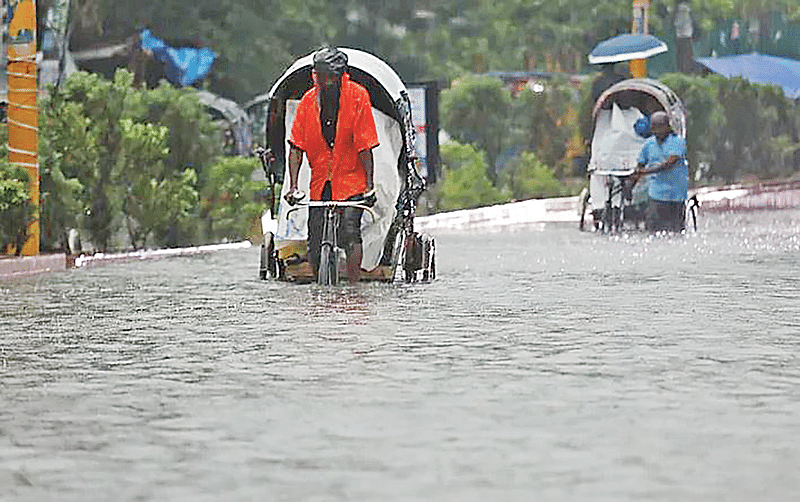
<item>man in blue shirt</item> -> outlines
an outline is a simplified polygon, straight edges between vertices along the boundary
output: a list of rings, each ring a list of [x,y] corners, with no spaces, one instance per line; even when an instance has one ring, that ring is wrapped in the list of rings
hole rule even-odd
[[[650,198],[646,218],[646,228],[652,232],[665,231],[682,232],[685,228],[685,203],[687,196],[687,182],[686,145],[684,140],[673,133],[666,113],[662,111],[652,113],[650,128],[653,135],[645,142],[639,155],[637,169],[633,176],[637,179],[643,175],[650,175],[650,182],[648,192]]]

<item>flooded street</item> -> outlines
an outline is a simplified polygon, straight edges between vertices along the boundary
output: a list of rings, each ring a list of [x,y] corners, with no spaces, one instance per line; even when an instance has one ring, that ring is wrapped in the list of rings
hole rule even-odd
[[[41,501],[463,501],[790,500],[800,491],[800,211],[702,215],[699,231],[681,238],[611,237],[579,232],[573,224],[552,224],[493,233],[437,233],[438,279],[430,284],[371,284],[333,288],[258,281],[258,247],[199,256],[132,262],[2,282],[0,290],[0,500]]]

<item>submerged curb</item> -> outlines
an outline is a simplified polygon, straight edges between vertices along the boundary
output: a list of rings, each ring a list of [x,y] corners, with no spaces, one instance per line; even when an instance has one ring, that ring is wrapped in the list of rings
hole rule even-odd
[[[253,244],[247,240],[242,242],[210,245],[181,248],[176,248],[153,250],[146,250],[123,253],[100,253],[76,256],[61,254],[32,256],[28,257],[8,257],[0,258],[0,280],[27,276],[54,271],[62,271],[74,267],[86,267],[139,260],[157,259],[178,256],[186,256],[228,250],[249,248]]]
[[[105,253],[98,253],[91,255],[81,255],[75,259],[75,267],[86,267],[104,264],[140,260],[155,259],[179,256],[184,256],[214,252],[218,251],[249,248],[253,244],[247,240],[242,242],[210,245],[182,248],[175,248],[152,250],[146,250],[124,253],[109,254]]]
[[[562,222],[579,222],[579,196],[570,197],[547,199],[534,199],[471,209],[453,211],[415,218],[414,222],[416,231],[458,231],[470,229],[494,229],[543,223]]]
[[[18,257],[6,257],[0,258],[0,279],[20,277],[55,271],[65,271],[68,267],[69,257],[64,254],[54,254],[50,255],[45,255]]]
[[[549,223],[577,223],[580,219],[580,203],[579,196],[547,199],[533,199],[478,208],[440,213],[415,219],[415,228],[420,231],[457,232],[468,230],[497,230],[522,226]],[[705,187],[690,191],[690,195],[696,195],[700,204],[700,212],[749,211],[791,209],[800,209],[800,181],[787,181],[786,182],[739,184],[720,187]]]

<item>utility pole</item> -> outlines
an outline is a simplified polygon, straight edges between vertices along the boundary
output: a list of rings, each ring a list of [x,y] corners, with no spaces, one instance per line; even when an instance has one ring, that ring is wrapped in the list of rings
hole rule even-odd
[[[631,33],[635,35],[649,34],[650,0],[632,0],[633,14],[633,20]],[[644,78],[647,76],[646,59],[636,59],[629,62],[629,67],[632,77],[637,78]]]
[[[694,65],[693,51],[691,41],[693,34],[693,28],[691,16],[691,9],[689,3],[676,0],[674,23],[676,43],[677,68],[678,72],[685,73],[692,73]]]
[[[34,208],[34,220],[29,227],[29,238],[22,248],[22,254],[27,256],[38,255],[40,243],[39,209],[38,134],[38,129],[36,41],[36,7],[35,0],[19,0],[14,11],[8,27],[7,69],[8,95],[8,161],[24,167],[28,170],[31,203]]]

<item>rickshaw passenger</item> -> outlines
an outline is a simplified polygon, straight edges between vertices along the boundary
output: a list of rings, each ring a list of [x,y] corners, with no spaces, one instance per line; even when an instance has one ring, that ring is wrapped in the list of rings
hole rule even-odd
[[[650,118],[650,128],[653,135],[644,143],[639,156],[635,176],[650,175],[650,183],[648,191],[650,202],[647,209],[646,222],[647,229],[654,232],[663,231],[682,232],[685,228],[685,203],[687,196],[687,183],[688,173],[685,159],[686,151],[685,141],[674,133],[670,127],[668,115],[662,111],[656,111]]]
[[[347,54],[333,47],[323,47],[314,54],[312,73],[314,85],[300,100],[289,138],[290,149],[288,165],[290,188],[285,200],[293,205],[305,195],[298,190],[298,176],[304,153],[307,155],[311,171],[310,200],[363,200],[368,206],[375,203],[372,151],[379,143],[371,108],[370,96],[365,88],[350,80],[347,70]],[[352,284],[360,280],[362,254],[361,227],[362,209],[345,208],[338,231],[339,243],[346,251],[348,278]],[[308,229],[308,254],[315,278],[318,270],[323,226],[324,208],[309,208]]]

